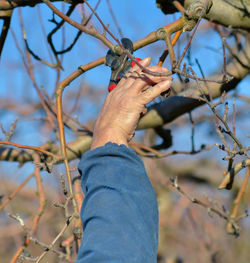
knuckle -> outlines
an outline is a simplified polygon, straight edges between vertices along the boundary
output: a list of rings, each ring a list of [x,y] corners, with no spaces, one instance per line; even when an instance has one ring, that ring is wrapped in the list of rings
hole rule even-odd
[[[152,97],[152,90],[151,89],[147,89],[144,93],[144,98],[148,100],[149,99]]]

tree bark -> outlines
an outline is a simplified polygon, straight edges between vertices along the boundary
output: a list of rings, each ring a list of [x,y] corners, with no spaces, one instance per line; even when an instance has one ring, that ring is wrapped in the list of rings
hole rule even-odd
[[[212,5],[208,13],[204,16],[207,20],[232,28],[242,29],[250,31],[250,0],[212,0]],[[166,14],[170,14],[178,11],[173,4],[173,0],[156,0],[157,6]],[[183,5],[186,11],[193,4],[199,2],[204,2],[208,0],[178,0]]]

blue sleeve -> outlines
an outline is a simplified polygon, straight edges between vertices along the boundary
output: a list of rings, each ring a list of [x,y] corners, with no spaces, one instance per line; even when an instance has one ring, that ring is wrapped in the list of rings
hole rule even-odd
[[[83,236],[81,245],[76,263],[152,263],[156,263],[157,259],[158,235],[158,212],[157,203],[154,191],[145,171],[143,163],[137,155],[134,150],[129,149],[124,145],[119,146],[113,143],[107,143],[105,146],[97,148],[84,154],[79,165],[79,170],[82,175],[82,186],[85,196],[81,211],[81,215],[83,226]]]

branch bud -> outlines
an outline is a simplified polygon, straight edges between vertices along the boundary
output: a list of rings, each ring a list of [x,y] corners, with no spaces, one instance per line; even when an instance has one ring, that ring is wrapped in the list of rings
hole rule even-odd
[[[123,52],[122,48],[118,45],[115,45],[113,49],[113,50],[116,54],[121,55]]]
[[[165,40],[167,35],[166,30],[163,28],[159,28],[156,32],[156,38],[159,40]]]

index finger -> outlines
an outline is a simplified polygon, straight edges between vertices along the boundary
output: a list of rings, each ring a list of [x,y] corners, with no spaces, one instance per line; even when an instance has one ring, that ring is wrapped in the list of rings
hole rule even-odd
[[[172,77],[168,76],[154,76],[150,74],[145,73],[141,73],[139,77],[130,85],[131,89],[136,93],[140,93],[145,90],[145,87],[150,86],[152,86],[160,82],[167,80],[172,80]],[[169,73],[170,71],[166,68],[158,66],[153,66],[148,68],[151,71],[159,73]]]
[[[118,85],[120,86],[125,84],[126,82],[126,86],[129,87],[135,80],[135,78],[139,76],[139,75],[142,71],[142,69],[136,64],[135,66],[130,69],[128,73],[125,74],[125,75],[120,81]],[[147,57],[145,58],[139,62],[143,67],[147,67],[151,62],[151,58],[149,57]],[[132,74],[134,74],[133,76],[132,78]]]

